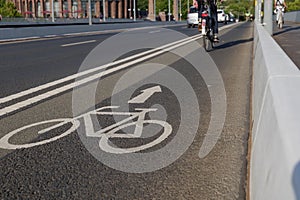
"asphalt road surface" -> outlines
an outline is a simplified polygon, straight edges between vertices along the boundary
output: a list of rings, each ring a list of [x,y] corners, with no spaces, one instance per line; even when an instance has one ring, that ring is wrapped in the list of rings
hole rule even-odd
[[[249,115],[252,57],[253,24],[249,23],[237,23],[221,27],[220,42],[213,51],[206,53],[202,47],[202,38],[196,29],[189,29],[180,24],[167,28],[146,28],[120,33],[104,33],[81,36],[61,37],[0,44],[1,57],[0,62],[0,157],[0,188],[1,199],[246,199],[247,158],[247,146],[249,130]],[[121,124],[122,120],[126,120],[130,116],[136,117]],[[114,64],[106,65],[110,60]]]

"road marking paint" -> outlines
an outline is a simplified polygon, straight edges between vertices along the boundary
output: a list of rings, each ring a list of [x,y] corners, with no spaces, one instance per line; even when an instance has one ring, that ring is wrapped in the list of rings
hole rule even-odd
[[[187,38],[168,44],[164,45],[159,48],[149,50],[120,60],[97,67],[92,69],[77,73],[61,79],[48,83],[32,88],[29,89],[6,97],[0,98],[0,104],[2,104],[22,97],[48,88],[77,78],[105,69],[113,65],[117,65],[117,64],[125,62],[154,52],[160,49],[165,48],[184,41],[195,38],[198,35]]]
[[[50,38],[53,37],[57,37],[59,35],[47,35],[43,37],[49,38],[50,36]]]
[[[72,36],[87,35],[93,35],[98,34],[113,33],[121,32],[126,31],[131,29],[113,29],[115,30],[110,30],[98,31],[82,32],[77,33],[73,33],[63,34],[63,36]]]
[[[57,35],[53,35],[43,36],[44,38],[48,38],[66,36],[77,36],[94,35],[99,34],[114,33],[126,31],[139,30],[147,29],[160,28],[167,27],[182,26],[182,24],[174,24],[172,25],[168,25],[152,26],[148,27],[132,28],[117,29],[111,30],[95,31],[85,32],[73,33]],[[8,39],[4,39],[0,40],[0,43],[11,42],[22,42],[22,41],[38,39],[43,38],[39,36],[35,36],[33,37],[16,38]]]
[[[158,49],[151,50],[153,53],[146,55],[146,52],[140,53],[146,56],[138,58],[110,69],[103,71],[80,80],[74,83],[71,83],[66,85],[47,92],[33,97],[15,104],[5,107],[0,110],[0,117],[14,112],[31,105],[52,97],[53,96],[60,94],[73,88],[78,87],[89,82],[96,80],[102,77],[116,72],[127,68],[135,64],[160,55],[173,49],[175,49],[198,39],[202,37],[201,35],[198,35],[188,38],[172,43],[163,46]],[[102,69],[112,65],[118,61],[111,63],[98,67]],[[0,99],[3,103],[3,99],[7,101],[11,101],[12,100],[11,96]],[[31,89],[23,92],[23,94],[27,93],[28,95]],[[19,93],[14,95],[14,97],[21,97]],[[36,90],[36,87],[31,90]],[[44,87],[48,84],[45,84]]]
[[[0,99],[0,104],[11,101],[38,91],[72,80],[79,77],[105,69],[111,66],[116,65],[130,60],[134,60],[129,62],[115,67],[105,71],[103,71],[89,77],[83,79],[75,83],[72,83],[42,94],[12,105],[0,109],[0,117],[11,113],[19,110],[28,106],[46,99],[58,94],[60,94],[75,87],[77,87],[83,84],[99,79],[100,77],[108,75],[115,72],[126,68],[135,64],[160,55],[171,50],[187,44],[203,37],[199,34],[175,42],[164,45],[158,48],[149,50],[129,57],[88,70],[60,79],[56,81],[52,82],[33,88],[23,91],[19,93],[8,96]],[[219,31],[223,29],[228,28],[228,26],[220,27]]]
[[[42,37],[34,36],[34,37],[30,37],[18,38],[8,39],[0,40],[0,42],[7,42],[12,41],[10,42],[21,40],[25,40],[38,39]]]
[[[161,87],[159,86],[153,86],[155,87],[148,88],[144,90],[140,91],[143,92],[139,95],[128,101],[128,103],[143,103],[148,99],[155,93],[158,92],[162,92]]]
[[[151,31],[148,33],[159,33],[160,31],[161,30],[157,30],[155,31]]]
[[[88,40],[90,41],[86,41],[80,42],[72,43],[61,45],[63,47],[73,46],[78,45],[90,43],[93,43],[97,41],[95,40]]]
[[[164,45],[159,48],[149,50],[129,57],[100,66],[92,69],[77,73],[61,79],[48,83],[32,88],[29,89],[6,97],[0,98],[0,104],[2,104],[10,101],[15,100],[24,96],[43,90],[51,87],[80,77],[81,76],[87,75],[91,73],[98,72],[96,71],[102,70],[113,65],[117,65],[117,64],[125,62],[147,54],[149,54],[156,51],[160,49],[166,48],[175,44],[188,40],[198,38],[199,35],[195,35],[169,44]],[[224,29],[225,28],[221,27],[220,30]]]

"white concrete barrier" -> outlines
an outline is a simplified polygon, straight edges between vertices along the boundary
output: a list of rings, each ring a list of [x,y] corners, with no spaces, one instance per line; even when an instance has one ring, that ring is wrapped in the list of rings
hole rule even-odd
[[[284,14],[284,17],[286,21],[299,22],[300,22],[300,11],[291,11],[293,12],[288,12]]]
[[[253,118],[252,143],[250,169],[250,200],[293,200],[300,199],[300,71],[296,66],[267,32],[261,24],[257,22],[255,23],[254,44],[253,95],[253,108],[252,112]]]

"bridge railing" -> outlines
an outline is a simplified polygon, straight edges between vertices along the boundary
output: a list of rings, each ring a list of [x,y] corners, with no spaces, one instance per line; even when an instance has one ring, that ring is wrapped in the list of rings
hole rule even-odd
[[[252,119],[253,117],[251,157],[250,168],[250,200],[281,200],[286,199],[293,200],[300,199],[300,91],[300,71],[260,23],[255,21],[254,46],[253,90]]]
[[[293,12],[289,12],[285,13],[284,17],[286,21],[299,22],[300,24],[300,11],[291,11]]]

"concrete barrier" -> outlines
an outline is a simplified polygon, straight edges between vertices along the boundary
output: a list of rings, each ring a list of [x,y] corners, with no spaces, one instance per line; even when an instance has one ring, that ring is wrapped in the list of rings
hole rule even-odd
[[[300,11],[291,11],[293,12],[288,12],[284,14],[284,17],[286,21],[299,22],[300,24]]]
[[[267,32],[260,23],[255,22],[254,45],[253,93],[253,108],[252,112],[253,118],[252,143],[250,169],[250,200],[293,200],[300,199],[300,116],[300,72],[296,66]]]

